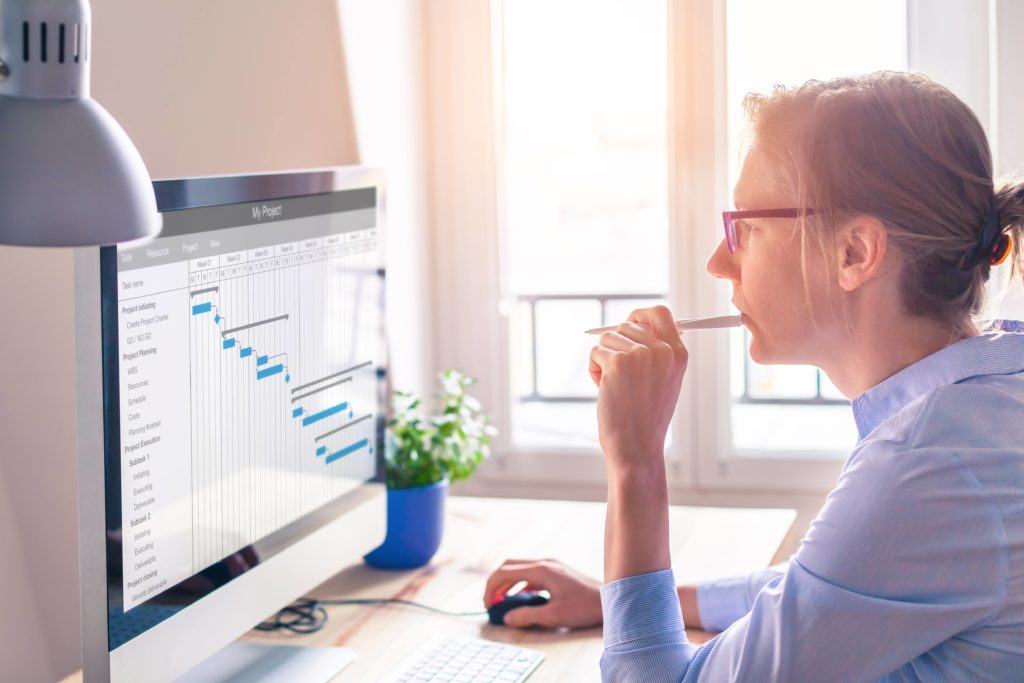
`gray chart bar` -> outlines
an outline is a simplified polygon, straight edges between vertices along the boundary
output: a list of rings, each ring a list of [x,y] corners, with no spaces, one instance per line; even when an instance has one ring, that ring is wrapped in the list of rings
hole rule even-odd
[[[284,314],[275,317],[242,325],[221,331],[222,337],[234,332],[251,328],[278,321],[288,319],[290,315]]]
[[[219,287],[215,286],[206,288],[192,291],[189,296],[197,296],[206,293],[215,292],[219,291]]]
[[[332,387],[333,387],[352,381],[352,377],[348,377],[341,380],[320,387],[308,392],[292,398],[291,401],[293,403],[302,399],[320,392]]]
[[[303,389],[339,376],[344,375],[364,367],[371,365],[373,361],[366,361],[359,364],[329,375],[298,386],[291,390],[293,394]]]
[[[366,420],[373,416],[371,414],[367,414],[353,420],[346,424],[315,437],[314,442],[319,441],[356,424]]]

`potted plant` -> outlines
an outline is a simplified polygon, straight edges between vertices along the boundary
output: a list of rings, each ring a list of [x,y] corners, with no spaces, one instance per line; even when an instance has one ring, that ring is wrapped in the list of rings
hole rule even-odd
[[[377,568],[402,569],[419,567],[428,563],[439,547],[443,532],[444,506],[449,484],[467,478],[490,453],[490,440],[497,432],[481,412],[480,402],[465,392],[476,381],[456,370],[448,370],[438,375],[443,390],[437,394],[441,412],[427,419],[420,413],[421,401],[409,393],[396,391],[393,415],[386,432],[385,471],[387,490],[387,533],[383,544],[363,557],[367,563]]]

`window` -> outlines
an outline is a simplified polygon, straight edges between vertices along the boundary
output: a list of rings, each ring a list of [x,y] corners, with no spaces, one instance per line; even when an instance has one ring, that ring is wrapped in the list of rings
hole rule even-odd
[[[866,0],[850,3],[803,0],[633,0],[494,0],[490,3],[430,3],[426,9],[431,141],[430,183],[433,240],[440,245],[433,283],[436,367],[458,366],[480,379],[479,394],[495,414],[501,432],[488,485],[602,484],[604,467],[597,455],[595,392],[585,367],[592,340],[582,330],[622,320],[630,309],[666,300],[679,316],[719,314],[729,308],[729,284],[706,276],[705,263],[721,238],[719,212],[729,205],[741,158],[742,94],[801,81],[886,68],[918,70],[953,89],[991,126],[997,110],[1012,120],[1017,71],[1003,68],[994,80],[989,58],[1013,65],[1016,45],[1010,38],[991,44],[992,5],[946,1],[940,13],[926,0]],[[814,367],[763,367],[749,361],[742,331],[689,334],[690,363],[666,454],[673,488],[820,491],[830,488],[857,437],[846,400]]]
[[[509,349],[512,442],[519,447],[567,447],[597,449],[595,390],[587,370],[588,353],[595,340],[582,331],[624,320],[631,309],[662,302],[668,290],[667,10],[664,0],[513,0],[496,5],[500,20],[500,40],[495,42],[496,60],[501,67],[497,82],[499,213],[503,243],[504,293],[510,302]]]
[[[594,340],[581,334],[584,329],[618,321],[633,308],[662,301],[669,289],[667,248],[668,198],[668,8],[664,1],[631,2],[608,0],[602,2],[518,0],[498,4],[501,40],[495,43],[501,69],[498,81],[499,169],[506,296],[512,301],[509,333],[512,441],[519,447],[596,447],[595,391],[586,371],[587,353]],[[816,78],[906,67],[906,4],[885,0],[846,5],[799,0],[765,3],[754,0],[730,0],[726,6],[726,97],[729,188],[740,172],[743,94]],[[762,455],[796,452],[818,457],[846,454],[857,439],[848,403],[819,371],[808,367],[761,367],[746,359],[745,330],[735,330],[730,338],[731,446]]]

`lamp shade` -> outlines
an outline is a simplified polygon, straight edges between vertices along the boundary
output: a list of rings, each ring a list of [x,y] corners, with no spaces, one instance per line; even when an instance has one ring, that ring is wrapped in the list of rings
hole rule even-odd
[[[126,133],[100,104],[89,97],[90,13],[87,0],[0,0],[0,243],[33,246],[70,246],[103,245],[150,238],[158,233],[161,225],[151,181],[143,160]]]

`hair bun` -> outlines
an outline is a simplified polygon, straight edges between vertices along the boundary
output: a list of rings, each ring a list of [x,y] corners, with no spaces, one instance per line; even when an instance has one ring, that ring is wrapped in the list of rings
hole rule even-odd
[[[1002,233],[1000,229],[1001,223],[1000,213],[995,199],[993,198],[991,205],[977,238],[976,244],[971,252],[965,256],[961,266],[962,270],[970,270],[983,263],[994,264],[994,260],[998,257],[1005,257],[1005,249],[1003,249],[1004,238],[1009,236]]]

